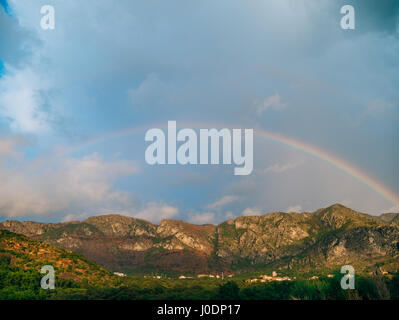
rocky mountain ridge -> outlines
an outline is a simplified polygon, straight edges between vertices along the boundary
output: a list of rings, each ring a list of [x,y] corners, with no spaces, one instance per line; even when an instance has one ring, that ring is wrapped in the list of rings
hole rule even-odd
[[[314,212],[296,213],[275,212],[259,216],[243,216],[215,225],[195,225],[176,220],[164,220],[158,225],[139,219],[118,215],[96,216],[85,220],[62,223],[49,223],[6,221],[0,223],[0,228],[70,250],[78,252],[111,270],[129,272],[171,270],[194,273],[211,272],[215,271],[238,272],[261,268],[299,269],[314,268],[331,268],[344,264],[351,264],[363,269],[368,269],[382,265],[393,270],[398,267],[399,255],[399,214],[386,214],[379,216],[373,216],[357,212],[341,205],[337,204]]]

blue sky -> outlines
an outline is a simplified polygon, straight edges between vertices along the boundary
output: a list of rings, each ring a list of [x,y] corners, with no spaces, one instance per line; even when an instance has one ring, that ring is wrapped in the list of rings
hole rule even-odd
[[[395,193],[399,195],[399,150],[397,141],[399,137],[399,52],[398,1],[342,1],[278,0],[241,2],[237,0],[189,2],[181,0],[118,1],[118,6],[106,0],[70,1],[47,1],[55,10],[55,30],[42,30],[40,26],[42,1],[9,0],[8,5],[12,16],[0,9],[0,178],[8,183],[0,191],[0,215],[2,219],[11,218],[51,221],[83,219],[90,215],[117,213],[140,217],[156,222],[164,218],[182,219],[195,223],[217,222],[245,214],[259,214],[274,211],[310,211],[339,202],[355,209],[374,214],[399,209],[367,186],[328,163],[297,150],[256,137],[254,143],[254,172],[248,177],[235,177],[230,166],[148,166],[144,160],[144,131],[105,139],[94,139],[109,136],[116,131],[177,120],[177,124],[186,122],[223,123],[270,131],[305,142],[352,164]],[[356,11],[356,30],[340,29],[340,6],[353,3]]]

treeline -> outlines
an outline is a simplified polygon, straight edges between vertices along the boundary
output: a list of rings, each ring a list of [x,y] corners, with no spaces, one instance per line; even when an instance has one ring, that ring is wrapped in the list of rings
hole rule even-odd
[[[40,285],[43,274],[33,268],[24,269],[19,266],[11,264],[11,258],[4,254],[0,254],[0,300],[42,300],[55,298],[57,294],[42,289]],[[57,279],[57,285],[60,287],[61,291],[67,288],[77,288],[81,287],[81,284],[75,282],[67,279]]]
[[[84,292],[61,292],[52,298],[70,299],[74,299],[137,300],[215,300],[213,299],[251,300],[343,300],[355,299],[364,300],[399,299],[399,276],[396,276],[391,279],[379,278],[370,278],[358,277],[356,281],[356,289],[352,290],[343,290],[340,285],[339,281],[334,279],[302,280],[252,284],[248,285],[241,283],[230,281],[214,286],[204,280],[201,284],[190,285],[187,283],[181,282],[175,285],[167,286],[155,283],[151,286],[123,286],[115,288],[109,288],[89,287]]]
[[[341,289],[339,277],[331,278],[322,278],[314,280],[302,280],[249,284],[242,280],[232,281],[193,280],[151,279],[135,278],[131,277],[119,278],[107,287],[83,281],[79,283],[56,277],[56,290],[44,290],[40,288],[41,273],[32,269],[24,269],[10,264],[10,258],[4,255],[0,255],[0,300],[35,300],[58,299],[69,300],[73,299],[84,300],[92,299],[101,300],[158,300],[162,299],[179,300],[202,300],[225,299],[254,300],[290,300],[294,299],[307,300],[322,300],[331,299],[336,300],[359,299],[366,300],[399,299],[399,274],[394,275],[391,279],[384,277],[368,277],[356,276],[355,290],[345,290]]]

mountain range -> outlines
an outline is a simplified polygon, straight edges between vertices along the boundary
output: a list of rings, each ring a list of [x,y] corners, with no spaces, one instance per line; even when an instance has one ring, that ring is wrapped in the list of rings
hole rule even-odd
[[[214,272],[237,273],[258,270],[271,270],[302,271],[320,269],[327,270],[339,268],[343,265],[349,264],[365,272],[372,272],[382,269],[393,272],[399,270],[399,214],[390,213],[374,216],[358,212],[339,204],[311,212],[297,213],[274,212],[259,216],[241,216],[216,225],[195,225],[177,220],[164,220],[158,225],[139,219],[118,215],[93,216],[83,221],[76,221],[57,223],[22,222],[10,220],[0,223],[0,229],[23,235],[32,241],[37,241],[48,248],[61,248],[81,254],[109,270],[129,273],[172,272],[197,274]]]

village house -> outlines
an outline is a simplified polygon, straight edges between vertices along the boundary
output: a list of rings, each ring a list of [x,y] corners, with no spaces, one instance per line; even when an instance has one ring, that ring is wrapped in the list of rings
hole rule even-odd
[[[291,278],[287,276],[282,277],[278,277],[276,272],[274,271],[273,270],[272,276],[264,275],[262,275],[258,278],[252,279],[248,279],[245,281],[251,283],[258,282],[262,282],[262,283],[274,281],[291,281]]]
[[[119,272],[114,272],[114,275],[116,275],[120,277],[125,277],[126,275],[126,274]]]

